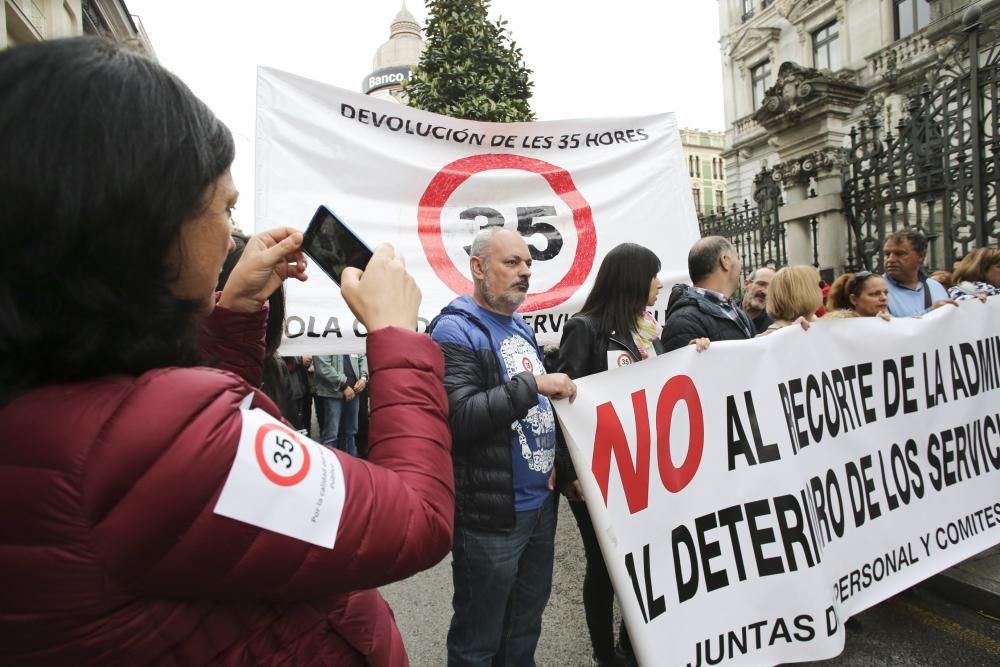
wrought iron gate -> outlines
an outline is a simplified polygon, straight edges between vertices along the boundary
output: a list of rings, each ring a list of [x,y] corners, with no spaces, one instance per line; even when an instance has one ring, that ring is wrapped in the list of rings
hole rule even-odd
[[[967,17],[961,34],[921,91],[908,97],[907,114],[895,128],[884,131],[876,118],[852,128],[850,151],[844,179],[843,195],[848,223],[848,270],[881,270],[883,241],[889,233],[905,227],[918,227],[930,241],[925,265],[931,270],[951,270],[955,261],[972,249],[997,244],[1000,239],[998,216],[1000,169],[1000,43],[991,31],[984,30],[976,18]]]
[[[779,221],[779,207],[781,203],[781,187],[772,177],[772,171],[765,167],[754,177],[753,196],[756,207],[752,207],[746,200],[741,208],[734,203],[728,211],[698,218],[701,236],[721,236],[730,240],[736,247],[743,261],[743,271],[746,276],[756,268],[767,265],[777,268],[787,264],[787,250],[785,240],[785,226]]]

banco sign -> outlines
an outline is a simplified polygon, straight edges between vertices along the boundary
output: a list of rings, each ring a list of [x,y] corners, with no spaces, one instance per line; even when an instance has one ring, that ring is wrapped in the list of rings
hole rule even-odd
[[[362,83],[362,92],[367,94],[373,91],[395,85],[400,85],[412,77],[412,70],[407,66],[395,66],[391,67],[381,68],[374,71],[365,78]]]

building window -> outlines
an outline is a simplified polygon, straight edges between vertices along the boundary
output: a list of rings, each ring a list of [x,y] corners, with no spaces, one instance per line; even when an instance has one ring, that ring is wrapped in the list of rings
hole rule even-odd
[[[894,10],[895,36],[897,40],[902,39],[928,26],[930,13],[928,0],[893,0]]]
[[[752,99],[753,107],[756,111],[762,105],[766,91],[769,85],[770,75],[771,73],[770,60],[761,63],[751,69]]]
[[[754,13],[753,0],[742,0],[742,4],[743,12],[741,20],[743,22],[747,22],[753,17]]]
[[[698,188],[693,188],[692,193],[696,212],[700,215],[702,211],[701,204],[701,190]]]
[[[689,156],[688,161],[689,159],[689,176],[693,178],[695,174],[694,169],[694,160],[693,156]]]
[[[720,212],[724,211],[724,192],[721,190],[715,190],[715,199],[716,211]]]
[[[813,61],[815,69],[828,69],[836,72],[840,67],[839,33],[836,21],[832,22],[812,33],[813,53]]]

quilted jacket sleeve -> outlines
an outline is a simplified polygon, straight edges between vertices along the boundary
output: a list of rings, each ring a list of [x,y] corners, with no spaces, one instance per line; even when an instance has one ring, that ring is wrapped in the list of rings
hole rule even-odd
[[[666,353],[687,346],[693,339],[705,336],[704,325],[697,320],[697,308],[692,307],[680,309],[665,321],[661,338],[661,342]]]
[[[429,337],[395,328],[371,332],[367,345],[372,372],[379,377],[371,392],[370,463],[336,452],[345,474],[346,499],[334,549],[323,548],[215,514],[213,510],[233,461],[242,425],[239,405],[250,389],[230,374],[206,369],[170,369],[151,374],[124,399],[88,456],[84,487],[86,521],[93,522],[93,542],[110,582],[131,591],[210,599],[305,599],[384,585],[432,566],[449,552],[453,529],[454,489],[441,353]],[[275,413],[272,403],[257,392],[253,403]]]
[[[262,310],[252,313],[235,312],[217,305],[210,314],[203,320],[199,334],[199,346],[202,356],[211,366],[229,371],[237,374],[253,387],[260,387],[263,379],[263,362],[265,354],[265,329],[269,310],[266,303]]]
[[[446,370],[444,384],[448,395],[451,426],[456,440],[466,442],[490,435],[503,428],[508,428],[513,421],[525,417],[530,410],[538,404],[537,386],[534,376],[528,372],[517,373],[507,383],[495,384],[496,378],[487,377],[484,367],[495,358],[493,350],[476,350],[468,341],[457,317],[444,317],[435,328],[434,336],[443,351]],[[488,355],[488,359],[483,359],[480,355]]]

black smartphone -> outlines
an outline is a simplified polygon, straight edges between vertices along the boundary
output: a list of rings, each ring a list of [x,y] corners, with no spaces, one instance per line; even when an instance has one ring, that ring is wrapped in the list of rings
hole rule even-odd
[[[371,249],[341,220],[322,204],[315,213],[304,234],[303,251],[340,286],[342,271],[347,267],[353,267],[364,270],[373,254]]]

